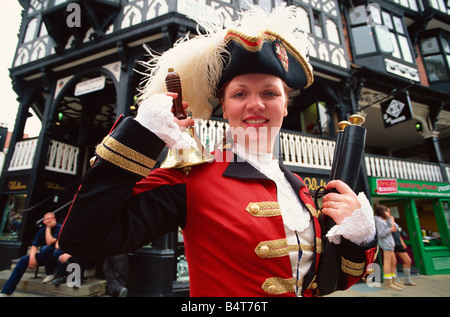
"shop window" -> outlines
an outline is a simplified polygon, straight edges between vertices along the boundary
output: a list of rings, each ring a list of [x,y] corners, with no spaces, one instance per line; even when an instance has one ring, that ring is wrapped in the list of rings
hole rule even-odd
[[[429,81],[432,82],[449,79],[450,67],[450,36],[442,34],[437,34],[434,36],[422,39],[421,38],[420,44],[420,48],[423,59],[427,73]]]
[[[318,101],[312,104],[300,113],[301,126],[303,127],[303,132],[309,134],[324,136],[330,136],[328,113],[325,102]]]
[[[416,205],[420,228],[421,228],[422,240],[425,247],[430,246],[437,246],[442,245],[441,236],[439,230],[438,224],[436,218],[433,201],[431,200],[416,200]]]
[[[6,205],[3,211],[3,214],[0,226],[0,240],[14,241],[18,240],[19,231],[22,223],[23,215],[23,209],[25,208],[26,198],[26,194],[20,195],[8,195]]]

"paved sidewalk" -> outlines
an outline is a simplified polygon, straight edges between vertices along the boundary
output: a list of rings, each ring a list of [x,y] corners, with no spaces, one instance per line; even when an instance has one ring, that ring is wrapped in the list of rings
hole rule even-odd
[[[381,287],[369,287],[367,283],[360,282],[352,286],[349,290],[336,292],[325,297],[450,297],[450,275],[413,275],[412,279],[416,284],[416,286],[405,286],[404,291],[387,290],[385,284],[381,282]],[[403,281],[403,276],[401,272],[399,272],[399,278],[402,283]]]
[[[391,297],[396,298],[419,297],[450,297],[450,274],[444,275],[419,275],[413,274],[412,279],[416,284],[416,286],[405,286],[404,291],[387,290],[384,283],[381,283],[381,287],[369,287],[367,283],[361,282],[354,285],[348,290],[336,292],[324,297],[360,297],[364,298],[377,297]],[[42,297],[47,295],[16,291],[13,296],[16,297]],[[398,272],[400,281],[403,281],[403,272]]]

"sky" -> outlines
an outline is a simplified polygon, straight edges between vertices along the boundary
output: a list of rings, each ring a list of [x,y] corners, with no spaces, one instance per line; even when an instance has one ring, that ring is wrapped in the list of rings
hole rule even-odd
[[[17,0],[2,0],[2,4],[4,5],[0,11],[0,32],[1,36],[0,53],[0,94],[1,98],[0,103],[0,126],[7,126],[11,132],[14,128],[14,124],[18,106],[17,95],[12,88],[11,80],[9,76],[9,69],[12,65],[14,56],[18,42],[18,37],[21,18],[21,14],[22,8]],[[7,6],[5,2],[9,2]]]

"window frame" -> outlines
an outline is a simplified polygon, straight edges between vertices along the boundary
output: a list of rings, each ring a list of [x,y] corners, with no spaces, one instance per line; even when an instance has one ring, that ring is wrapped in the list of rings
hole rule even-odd
[[[441,32],[433,32],[422,36],[419,40],[419,48],[424,65],[428,80],[430,84],[434,84],[444,82],[448,82],[450,79],[450,34],[445,33]],[[431,72],[428,65],[426,61],[427,57],[435,57],[437,56],[441,57],[443,62],[446,67],[446,71],[447,77],[434,80],[430,78]],[[432,39],[436,39],[437,45],[436,50],[427,52],[425,51],[423,46],[423,42]]]
[[[403,15],[388,6],[383,6],[377,3],[363,2],[347,8],[347,18],[350,37],[352,54],[356,58],[364,58],[369,56],[382,54],[386,57],[407,65],[417,67],[414,52]],[[364,27],[369,28],[371,37],[375,45],[375,51],[361,53],[357,53],[358,47],[358,39],[354,37],[353,29]],[[390,52],[382,49],[384,45],[380,40],[379,34],[383,32],[384,37],[387,31],[391,35],[391,43],[394,50]],[[379,14],[372,8],[379,8]],[[402,37],[404,46],[400,46],[401,40]],[[389,15],[390,23],[385,21]],[[395,21],[399,22],[396,29]],[[399,27],[403,28],[400,31]],[[392,41],[394,37],[395,42]]]

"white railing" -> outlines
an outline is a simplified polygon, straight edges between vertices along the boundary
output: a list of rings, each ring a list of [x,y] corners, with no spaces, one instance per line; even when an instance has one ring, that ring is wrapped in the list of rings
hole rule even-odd
[[[45,169],[48,170],[74,175],[76,174],[77,170],[77,161],[79,152],[79,148],[74,146],[57,141],[51,139],[48,154],[48,160]]]
[[[79,150],[77,147],[54,140],[50,140],[47,162],[44,169],[67,174],[75,175],[77,171],[77,166]],[[34,138],[35,139],[27,139],[16,143],[13,155],[9,166],[8,171],[14,171],[30,169],[32,168],[34,158],[38,139]]]
[[[195,125],[196,131],[200,141],[204,147],[206,151],[212,152],[216,150],[216,146],[220,141],[224,139],[224,135],[226,130],[229,126],[227,122],[220,121],[214,120],[205,120],[197,119]]]
[[[284,165],[298,166],[310,168],[316,168],[320,169],[331,170],[332,163],[335,146],[335,141],[321,138],[286,132],[280,132],[281,146],[281,152]]]
[[[32,167],[34,157],[38,139],[34,138],[32,139],[27,139],[16,143],[11,161],[9,166],[8,171],[14,171],[18,170],[31,169]]]
[[[440,167],[437,163],[424,162],[403,160],[390,157],[384,157],[365,154],[365,159],[367,175],[374,177],[396,178],[403,179],[437,182],[443,182],[443,179]],[[447,176],[450,172],[449,167],[447,167]]]

